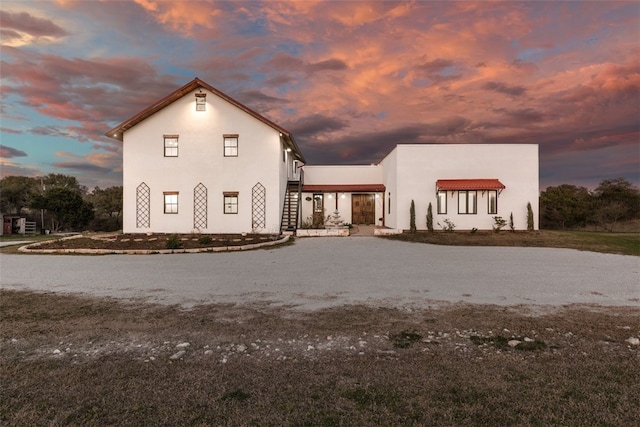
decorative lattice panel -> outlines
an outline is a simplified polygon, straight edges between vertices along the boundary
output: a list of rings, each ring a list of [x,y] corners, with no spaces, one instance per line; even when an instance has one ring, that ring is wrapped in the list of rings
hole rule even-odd
[[[266,228],[266,190],[264,186],[259,182],[252,188],[252,227],[253,231],[257,232],[265,228]]]
[[[150,228],[150,188],[143,182],[137,187],[136,192],[136,228]]]
[[[193,225],[194,229],[202,230],[207,228],[207,189],[201,182],[194,189],[194,220]]]

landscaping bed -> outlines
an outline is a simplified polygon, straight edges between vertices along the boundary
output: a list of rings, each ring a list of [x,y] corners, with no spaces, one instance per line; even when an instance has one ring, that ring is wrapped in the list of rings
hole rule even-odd
[[[77,236],[70,238],[63,238],[40,243],[36,249],[88,249],[111,250],[141,250],[158,251],[170,249],[195,249],[214,248],[251,245],[276,241],[280,237],[276,235],[254,234],[225,234],[207,235],[185,234],[154,234],[150,235],[132,234],[119,234],[115,235]]]

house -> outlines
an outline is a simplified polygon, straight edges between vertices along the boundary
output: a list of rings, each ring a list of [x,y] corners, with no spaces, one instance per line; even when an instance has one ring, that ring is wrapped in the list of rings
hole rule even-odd
[[[538,229],[538,145],[532,144],[399,144],[377,164],[336,166],[308,165],[293,136],[290,132],[197,78],[109,131],[107,135],[123,142],[123,232],[128,233],[241,233],[248,232],[276,234],[282,231],[294,231],[302,224],[321,224],[337,212],[344,222],[355,224],[373,224],[397,230],[409,230],[411,200],[415,203],[417,229],[426,229],[427,205],[432,204],[434,224],[454,223],[457,229],[491,229],[497,216],[507,219],[512,213],[516,229],[526,229],[527,203],[531,204],[535,221],[533,228]]]

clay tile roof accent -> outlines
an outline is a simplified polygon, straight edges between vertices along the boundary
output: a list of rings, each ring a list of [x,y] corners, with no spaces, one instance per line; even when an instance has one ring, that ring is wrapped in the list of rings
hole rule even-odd
[[[442,180],[437,180],[436,184],[437,190],[447,190],[451,191],[464,190],[501,190],[507,187],[497,179],[444,179]]]
[[[302,190],[304,192],[325,192],[329,193],[334,192],[384,192],[386,187],[382,184],[329,184],[325,185],[321,184],[315,184],[313,185],[303,185]]]

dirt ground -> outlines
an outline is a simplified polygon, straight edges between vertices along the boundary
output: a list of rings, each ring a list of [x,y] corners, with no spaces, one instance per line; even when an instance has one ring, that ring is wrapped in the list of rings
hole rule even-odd
[[[119,300],[0,289],[0,425],[183,425],[276,426],[405,425],[634,425],[640,417],[640,348],[635,341],[640,335],[640,311],[633,307],[564,306],[543,310],[522,306],[444,304],[419,310],[355,305],[308,311],[257,304],[202,305],[191,308],[134,303]]]

